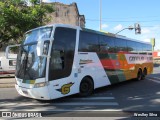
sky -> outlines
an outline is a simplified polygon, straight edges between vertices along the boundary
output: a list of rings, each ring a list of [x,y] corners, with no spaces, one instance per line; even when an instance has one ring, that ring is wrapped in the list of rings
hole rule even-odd
[[[155,50],[160,50],[160,0],[101,0],[102,6],[101,5],[102,22],[101,26],[103,31],[111,32],[112,33],[116,33],[124,28],[126,28],[130,26],[134,26],[135,23],[139,23],[141,27],[141,34],[135,34],[135,32],[133,29],[132,31],[127,29],[119,33],[119,35],[122,35],[130,38],[139,40],[149,42],[151,38],[155,38],[156,42]],[[79,11],[80,14],[85,15],[86,23],[86,28],[97,30],[100,30],[100,0],[42,0],[45,2],[60,2],[66,4],[71,4],[72,2],[76,2],[78,7]]]

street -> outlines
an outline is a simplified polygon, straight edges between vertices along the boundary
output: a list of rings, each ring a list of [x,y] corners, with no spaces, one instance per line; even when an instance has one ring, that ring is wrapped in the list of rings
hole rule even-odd
[[[148,76],[145,80],[138,81],[134,80],[124,82],[114,85],[101,88],[94,91],[93,95],[83,98],[78,95],[74,95],[67,97],[59,99],[48,101],[42,101],[24,97],[19,95],[15,89],[16,88],[0,88],[0,105],[1,111],[12,111],[10,112],[16,111],[20,112],[21,111],[25,112],[26,111],[38,111],[43,113],[43,115],[58,117],[59,116],[68,117],[66,116],[75,117],[83,116],[94,117],[100,117],[104,116],[104,117],[108,116],[113,117],[122,117],[133,116],[134,113],[139,111],[142,112],[153,112],[155,113],[159,112],[160,106],[160,71],[160,67],[155,67],[154,72],[153,74]]]

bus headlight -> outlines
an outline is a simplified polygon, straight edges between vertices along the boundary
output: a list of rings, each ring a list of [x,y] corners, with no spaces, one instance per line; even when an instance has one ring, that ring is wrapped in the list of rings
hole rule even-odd
[[[35,83],[34,88],[36,88],[43,87],[48,85],[48,82],[42,82],[40,83]]]

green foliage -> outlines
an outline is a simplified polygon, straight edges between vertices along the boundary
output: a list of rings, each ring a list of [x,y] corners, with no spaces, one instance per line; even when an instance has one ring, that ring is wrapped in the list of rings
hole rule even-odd
[[[17,43],[21,43],[23,35],[25,32],[36,27],[41,26],[48,22],[49,22],[49,18],[46,15],[49,13],[53,12],[53,5],[45,4],[35,4],[37,3],[36,1],[38,0],[32,0],[33,6],[24,6],[24,4],[22,4],[21,0],[0,0],[0,44],[7,43],[9,42],[14,44]]]

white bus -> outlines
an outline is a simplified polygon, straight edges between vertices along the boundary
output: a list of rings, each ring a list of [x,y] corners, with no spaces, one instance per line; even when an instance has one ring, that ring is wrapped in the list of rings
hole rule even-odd
[[[73,26],[61,24],[54,24],[50,25],[41,27],[26,32],[25,37],[23,42],[20,46],[18,57],[17,56],[16,75],[15,73],[16,82],[15,86],[19,94],[28,97],[37,99],[46,100],[54,99],[78,93],[83,96],[90,95],[94,89],[101,87],[136,78],[139,80],[144,79],[146,75],[152,73],[153,69],[152,54],[151,48],[152,50],[151,44],[133,40],[129,39],[125,37],[120,37],[113,35],[82,28],[77,26]]]
[[[15,72],[16,64],[16,55],[12,55],[12,57],[15,59],[8,59],[4,56],[0,57],[0,77],[13,76],[14,76]]]

